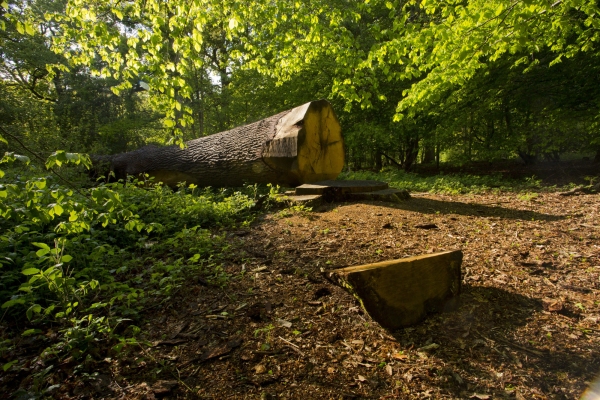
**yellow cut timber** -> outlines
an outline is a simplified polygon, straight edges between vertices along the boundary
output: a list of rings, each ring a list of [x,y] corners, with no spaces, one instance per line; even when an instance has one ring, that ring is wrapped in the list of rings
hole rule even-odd
[[[462,252],[457,250],[381,262],[339,269],[331,272],[330,276],[359,299],[364,309],[370,314],[372,318],[388,329],[397,329],[417,323],[429,313],[450,310],[457,305],[457,297],[461,290],[461,274]]]
[[[331,179],[335,179],[343,169],[344,163],[344,151],[340,125],[335,115],[331,106],[326,102],[314,102],[309,108],[304,119],[304,137],[299,141],[298,154],[298,168],[301,181],[305,183]]]
[[[265,145],[262,154],[264,162],[283,176],[288,176],[288,181],[295,181],[297,185],[331,179],[335,179],[343,169],[344,161],[344,150],[340,124],[330,104],[325,99],[304,104],[295,108],[279,120],[274,138]]]

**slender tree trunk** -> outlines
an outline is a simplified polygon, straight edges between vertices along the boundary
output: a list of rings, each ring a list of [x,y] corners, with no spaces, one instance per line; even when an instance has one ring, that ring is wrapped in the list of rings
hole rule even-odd
[[[422,161],[423,164],[430,164],[434,162],[436,154],[435,150],[435,146],[431,144],[425,144],[423,148],[423,152]]]
[[[380,151],[376,151],[375,154],[375,169],[378,173],[379,172],[381,171],[383,167],[382,160],[382,154]]]

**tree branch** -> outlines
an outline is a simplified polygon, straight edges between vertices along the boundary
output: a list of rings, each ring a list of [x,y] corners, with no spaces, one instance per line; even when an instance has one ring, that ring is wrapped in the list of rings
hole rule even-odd
[[[402,168],[402,165],[399,163],[393,158],[382,152],[380,153],[387,159],[397,166],[398,168]]]

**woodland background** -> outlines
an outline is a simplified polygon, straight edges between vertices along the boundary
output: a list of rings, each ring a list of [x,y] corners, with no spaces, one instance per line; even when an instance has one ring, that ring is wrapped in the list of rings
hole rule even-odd
[[[176,139],[190,140],[254,121],[314,99],[327,98],[334,104],[345,132],[348,168],[380,170],[385,163],[409,170],[417,163],[489,161],[519,158],[528,165],[540,159],[557,161],[574,152],[600,161],[600,140],[598,125],[599,80],[597,3],[590,1],[461,1],[439,2],[391,1],[256,1],[248,2],[175,1],[105,1],[5,1],[1,13],[1,47],[0,119],[2,126],[45,155],[57,149],[86,153],[112,153],[128,151],[149,143],[163,144]]]
[[[596,375],[598,311],[597,197],[591,188],[597,182],[600,151],[600,3],[590,0],[55,0],[5,0],[0,2],[0,219],[0,388],[20,398],[128,396],[176,392],[181,397],[258,394],[268,384],[296,399],[318,392],[324,398],[350,390],[354,396],[472,397],[509,396],[576,398]],[[420,192],[404,204],[325,205],[321,215],[301,206],[271,212],[278,204],[278,187],[202,188],[182,183],[176,191],[134,176],[126,183],[90,179],[83,167],[91,167],[89,155],[130,151],[146,144],[177,144],[245,124],[322,97],[331,101],[344,131],[347,167],[341,178],[386,180],[394,187]],[[458,313],[391,336],[372,323],[340,288],[326,287],[319,270],[442,249],[464,248],[465,306]],[[579,175],[562,174],[561,186],[532,175],[531,165],[550,165],[551,173],[561,174],[572,159],[585,166]],[[243,347],[228,360],[203,365],[194,354],[214,354],[225,342]],[[567,198],[554,193],[577,182],[591,185]],[[497,165],[510,165],[521,179],[499,175]],[[147,382],[175,378],[175,384],[151,389]],[[418,350],[434,344],[442,346],[431,358]],[[276,324],[278,318],[288,318],[291,330]],[[423,220],[436,228],[422,233]],[[483,174],[453,174],[461,169]]]

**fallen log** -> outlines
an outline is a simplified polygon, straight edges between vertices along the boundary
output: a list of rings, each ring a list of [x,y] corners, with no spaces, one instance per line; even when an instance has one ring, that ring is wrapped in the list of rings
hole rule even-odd
[[[184,149],[174,146],[164,147],[146,146],[134,151],[115,155],[93,157],[95,164],[107,164],[117,179],[123,179],[130,175],[148,174],[156,180],[174,188],[180,182],[202,186],[240,186],[245,183],[270,183],[291,186],[323,180],[335,179],[344,166],[344,150],[340,124],[330,104],[325,100],[311,102],[251,124],[187,142]]]
[[[429,313],[451,310],[457,305],[457,297],[461,289],[461,273],[462,251],[449,251],[440,253],[423,255],[339,269],[329,273],[330,278],[351,292],[361,303],[366,312],[382,326],[392,330],[412,325],[420,321]]]

